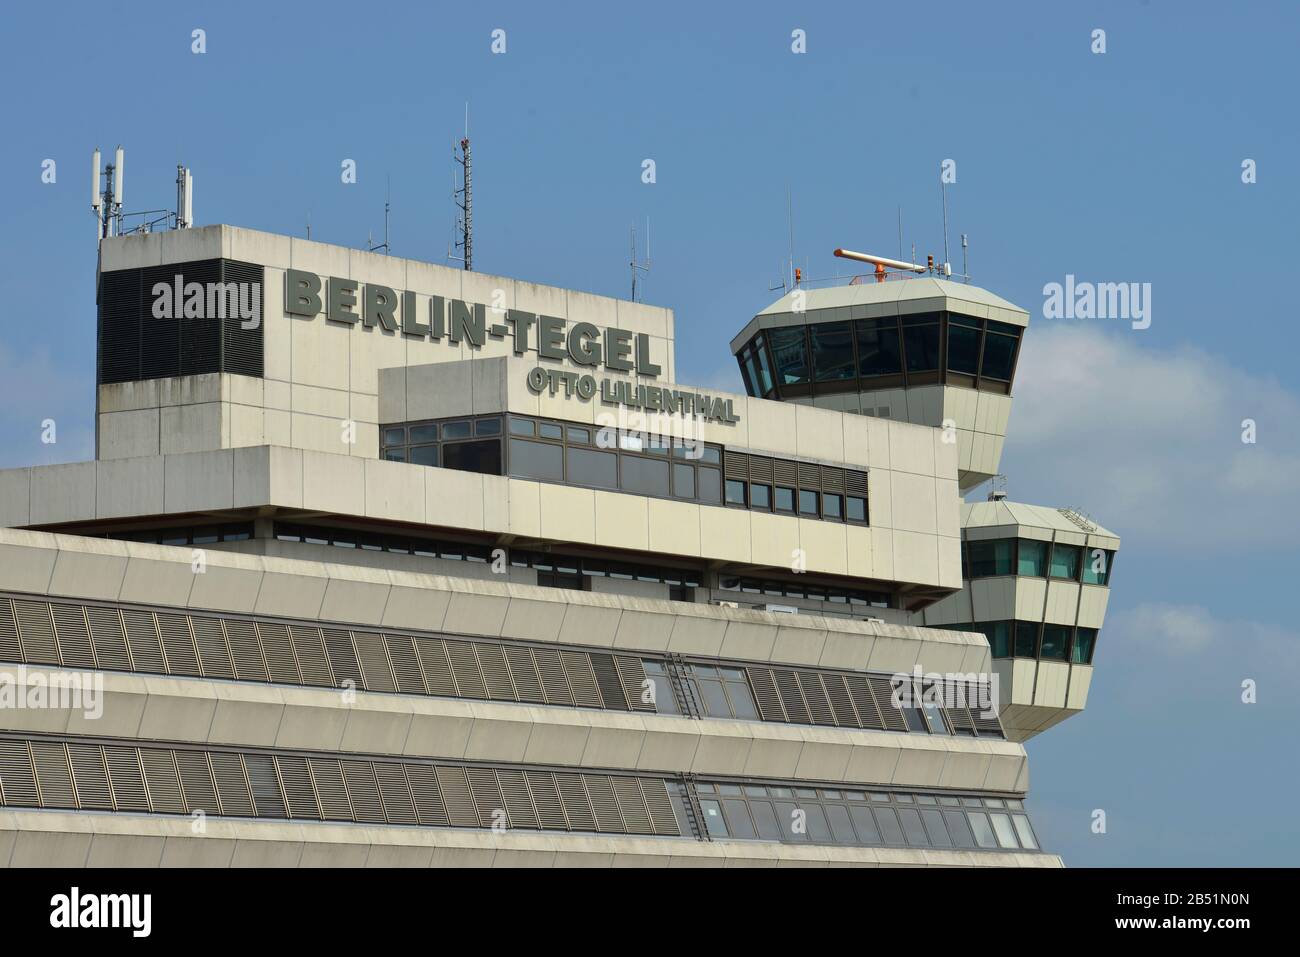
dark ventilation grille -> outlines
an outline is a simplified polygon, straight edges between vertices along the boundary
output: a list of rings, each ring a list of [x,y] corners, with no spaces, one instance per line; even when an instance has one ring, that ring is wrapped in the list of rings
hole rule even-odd
[[[86,606],[85,612],[93,642],[95,656],[99,667],[108,670],[128,671],[132,669],[120,612],[116,609],[93,606]]]
[[[117,810],[147,812],[151,810],[151,806],[142,764],[141,748],[106,745],[103,749],[108,774],[112,781],[113,795]],[[178,795],[175,783],[175,773],[173,767],[170,794],[165,784],[160,790],[158,809],[162,809]]]
[[[17,625],[14,619],[12,604],[8,598],[0,599],[0,660],[11,662],[22,662],[24,658],[19,640]]]
[[[102,273],[100,277],[98,319],[98,384],[105,384],[176,376],[223,372],[258,377],[263,375],[264,318],[263,311],[265,269],[258,265],[222,259],[215,259]],[[182,290],[191,283],[201,284],[202,315],[186,315],[186,296],[182,296],[178,315],[173,290],[179,276]],[[173,317],[156,317],[154,288],[164,283]],[[241,317],[240,307],[255,306],[248,321]]]
[[[893,704],[893,689],[889,679],[881,677],[872,676],[867,679],[876,701],[877,706],[884,722],[886,730],[907,731],[907,724],[901,710]]]
[[[48,603],[23,600],[15,600],[13,604],[16,618],[19,628],[25,661],[34,664],[60,664],[60,660]]]

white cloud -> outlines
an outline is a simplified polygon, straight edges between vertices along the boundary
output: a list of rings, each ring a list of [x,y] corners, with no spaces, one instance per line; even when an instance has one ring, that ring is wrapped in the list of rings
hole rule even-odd
[[[1207,671],[1218,674],[1229,668],[1255,667],[1274,674],[1300,671],[1300,635],[1279,625],[1255,620],[1218,617],[1201,605],[1148,602],[1126,609],[1112,611],[1107,618],[1102,638],[1118,664],[1143,659],[1143,665],[1152,665],[1154,659],[1166,667],[1192,667],[1199,661]],[[1148,669],[1140,668],[1135,673],[1141,676]]]
[[[1079,506],[1122,537],[1150,539],[1163,546],[1231,548],[1296,545],[1296,495],[1300,487],[1300,396],[1272,379],[1259,379],[1203,351],[1189,348],[1167,351],[1145,347],[1143,333],[1104,333],[1096,327],[1052,325],[1035,329],[1025,340],[1003,462],[1013,500]],[[1242,444],[1242,421],[1257,422],[1257,443]]]

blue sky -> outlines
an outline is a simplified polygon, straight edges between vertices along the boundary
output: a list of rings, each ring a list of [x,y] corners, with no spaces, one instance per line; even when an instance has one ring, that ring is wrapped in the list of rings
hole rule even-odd
[[[0,466],[90,458],[93,453],[94,243],[86,180],[91,148],[127,146],[127,208],[170,207],[177,161],[194,168],[196,219],[302,235],[357,247],[382,230],[386,186],[391,182],[393,252],[441,262],[452,230],[450,149],[469,101],[474,154],[477,269],[626,297],[629,225],[651,218],[653,263],[644,298],[676,310],[680,380],[740,389],[726,341],[762,306],[787,254],[786,188],[793,190],[796,259],[813,278],[836,274],[835,246],[896,253],[899,205],[909,248],[942,254],[938,165],[954,159],[958,180],[948,191],[953,261],[959,232],[969,233],[974,280],[1032,313],[1003,467],[1014,499],[1082,508],[1124,537],[1088,711],[1030,743],[1033,809],[1045,842],[1073,865],[1297,864],[1300,835],[1285,803],[1298,784],[1293,743],[1300,675],[1293,597],[1300,462],[1297,332],[1289,271],[1297,250],[1295,5],[1148,2],[1142,4],[936,3],[890,10],[864,4],[415,4],[295,3],[7,5],[0,15],[0,79],[6,122],[0,165],[5,228],[0,232]],[[1043,286],[1069,275],[1096,282],[1151,282],[1152,325],[1042,318]],[[1241,680],[1259,682],[1259,704],[1239,703]],[[40,444],[41,419],[56,418],[59,443]],[[1089,833],[1092,809],[1107,811],[1107,834]],[[1257,420],[1257,444],[1241,444],[1242,419]],[[358,183],[340,183],[342,160],[357,161]],[[791,53],[792,30],[806,30],[807,53]],[[1256,161],[1258,182],[1242,184],[1242,160]],[[495,28],[506,30],[506,53],[489,52]],[[57,182],[40,182],[44,159],[57,161]],[[1106,53],[1091,53],[1093,29],[1106,30]],[[191,53],[191,31],[202,28],[208,52]],[[656,162],[657,183],[640,182],[645,158]]]

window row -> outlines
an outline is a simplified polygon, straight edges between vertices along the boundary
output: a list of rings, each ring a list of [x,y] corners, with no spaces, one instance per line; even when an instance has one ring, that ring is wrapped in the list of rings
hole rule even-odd
[[[0,596],[0,661],[92,669],[335,688],[546,705],[941,734],[1002,734],[995,717],[987,722],[971,708],[950,708],[940,715],[910,714],[893,703],[889,676],[773,668],[735,663],[662,660],[581,648],[341,628],[259,619]]]
[[[906,698],[895,693],[897,677],[749,665],[731,665],[671,659],[641,661],[647,679],[653,684],[653,707],[660,713],[742,720],[760,720],[785,723],[950,736],[1004,737],[987,685],[944,688],[913,686]],[[951,691],[947,698],[936,692]]]
[[[832,845],[989,850],[1039,850],[1021,799],[823,788],[790,784],[703,782],[680,777],[406,759],[376,759],[345,755],[187,746],[146,746],[130,741],[65,736],[59,738],[0,733],[0,804],[6,807],[226,817],[420,827],[528,830]]]
[[[309,525],[275,522],[274,531],[277,540],[364,550],[386,552],[486,564],[492,560],[492,547],[486,544],[461,542],[356,530],[342,527]]]
[[[718,579],[718,590],[739,592],[746,594],[826,601],[835,604],[845,604],[864,607],[887,608],[897,607],[897,599],[889,592],[807,584],[796,581],[787,581],[720,575]]]
[[[1098,629],[1017,620],[993,622],[973,623],[969,628],[987,635],[993,658],[1028,658],[1044,660],[1067,661],[1080,664],[1092,664]]]
[[[100,537],[118,540],[177,546],[212,544],[222,542],[246,541],[252,538],[254,525],[250,522],[216,525],[166,527],[141,530],[116,530],[99,533],[88,533],[85,537]]]
[[[829,521],[868,524],[867,472],[729,451],[724,456],[725,496],[727,505],[759,511],[793,515]]]
[[[463,470],[715,505],[719,504],[830,521],[868,524],[867,473],[811,463],[731,452],[726,453],[725,483],[722,447],[647,433],[603,429],[587,425],[510,415],[496,416],[383,426],[381,456],[386,460]]]
[[[144,747],[112,740],[28,738],[5,734],[0,740],[0,801],[4,806],[187,815],[197,812],[224,817],[285,819],[383,825],[515,829],[676,836],[683,834],[663,778],[648,776],[356,758],[346,756],[178,747]]]
[[[819,322],[769,329],[756,335],[736,353],[748,395],[784,398],[849,391],[867,391],[941,382],[1005,394],[1010,394],[1022,327],[945,311],[836,322]]]
[[[813,844],[987,850],[1040,850],[1022,800],[1012,799],[741,784],[695,783],[691,795],[684,784],[668,782],[669,796],[680,817],[687,817],[686,800],[695,797],[705,831],[711,840],[749,840]]]
[[[1026,539],[963,541],[963,577],[969,579],[999,576],[1046,577],[1108,587],[1115,551],[1098,548],[1086,549],[1082,546]]]

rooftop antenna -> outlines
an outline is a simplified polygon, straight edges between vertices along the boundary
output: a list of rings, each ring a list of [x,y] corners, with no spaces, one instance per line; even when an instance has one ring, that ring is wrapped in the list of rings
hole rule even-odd
[[[470,141],[468,134],[468,103],[465,105],[465,135],[459,142],[459,155],[453,144],[453,161],[461,167],[461,186],[457,190],[453,171],[453,201],[461,211],[457,226],[461,236],[459,241],[454,241],[454,247],[463,249],[463,256],[455,256],[450,248],[448,254],[449,259],[462,261],[465,271],[472,271],[472,159]]]
[[[903,224],[901,207],[901,203],[898,207],[898,233],[899,247],[898,251],[900,260],[903,258]]]
[[[119,234],[121,225],[122,179],[121,172],[124,162],[124,149],[119,145],[116,150],[114,162],[104,166],[101,173],[101,153],[97,146],[92,153],[92,212],[96,215],[98,236],[101,240]],[[101,174],[103,178],[103,190],[100,189]]]
[[[946,197],[946,185],[941,170],[941,196],[943,215],[943,228],[944,254],[941,272],[944,276],[951,276],[951,269],[949,257],[948,236],[948,221]]]
[[[646,259],[640,262],[637,257],[636,242],[636,233],[635,224],[631,228],[631,259],[630,263],[631,275],[631,301],[636,302],[637,298],[638,272],[649,273],[651,265],[650,250],[650,227],[649,218],[647,218]]]
[[[794,288],[796,272],[794,265],[794,256],[795,258],[792,192],[790,185],[787,183],[787,197],[788,213],[789,235],[789,272],[788,276],[790,288]]]
[[[175,218],[175,225],[177,229],[189,228],[193,226],[192,192],[193,188],[192,172],[182,164],[178,164],[176,184],[177,188],[177,194]]]
[[[836,248],[833,253],[835,257],[873,264],[875,268],[875,276],[878,282],[885,282],[888,269],[920,273],[924,273],[928,267],[906,262],[840,248]]]
[[[382,249],[385,255],[390,255],[389,230],[389,223],[391,204],[391,176],[387,178],[386,199],[384,209],[384,243],[377,245],[373,245],[373,237],[368,238],[369,251],[373,252]]]
[[[960,236],[963,259],[963,278],[967,284],[970,280],[970,276],[968,268],[967,256],[968,242],[967,234],[963,233]]]
[[[311,238],[311,214],[308,210],[306,221],[306,237],[309,241]]]

